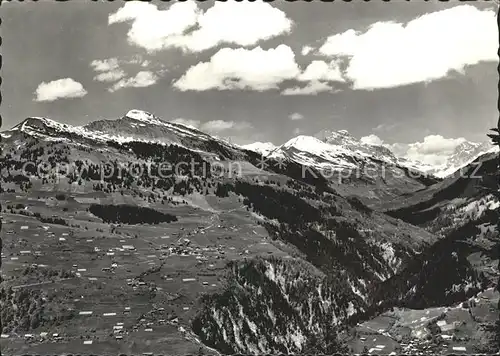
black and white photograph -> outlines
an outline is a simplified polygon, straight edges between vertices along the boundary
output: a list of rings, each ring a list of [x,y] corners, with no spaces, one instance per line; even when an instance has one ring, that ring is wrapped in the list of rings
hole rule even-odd
[[[397,355],[500,354],[500,238],[499,3],[495,1],[269,1],[141,1],[42,0],[36,1],[1,1],[0,210],[1,214],[0,355],[315,355],[322,354]]]

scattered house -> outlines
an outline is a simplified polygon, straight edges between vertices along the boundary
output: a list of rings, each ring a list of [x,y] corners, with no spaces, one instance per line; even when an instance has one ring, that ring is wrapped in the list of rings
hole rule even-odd
[[[128,251],[135,250],[135,247],[132,245],[122,245],[122,248],[125,250],[130,250]]]
[[[117,268],[118,266],[118,264],[116,263],[112,263],[111,268]]]
[[[452,348],[454,352],[455,351],[461,351],[465,352],[466,350],[466,348],[461,346],[457,346]]]
[[[77,269],[78,272],[84,272],[88,271],[84,268],[80,268],[82,269]]]
[[[21,226],[20,230],[21,229],[22,230],[26,230],[30,227],[26,226]]]
[[[7,334],[1,334],[0,337],[3,338],[9,338],[9,335]]]
[[[93,311],[81,311],[80,310],[79,315],[92,315],[93,313]]]
[[[154,330],[151,328],[147,328],[143,331],[147,332],[151,332]]]
[[[183,310],[187,311],[188,310],[191,308],[187,307],[183,307]]]
[[[82,344],[86,345],[90,345],[94,342],[91,340],[86,340],[82,342],[84,343]]]
[[[123,339],[123,336],[121,335],[115,335],[115,339],[119,340]]]
[[[450,331],[455,329],[455,325],[453,324],[445,324],[447,325],[440,326],[441,331],[443,332]]]
[[[91,281],[95,281],[98,279],[94,277],[89,277],[88,280]]]
[[[202,284],[206,286],[207,284],[208,286],[208,282],[204,281]]]
[[[130,307],[125,307],[125,311],[129,312],[131,309]]]
[[[437,322],[437,326],[441,327],[447,324],[448,323],[444,320],[440,320],[438,321]]]
[[[181,280],[184,282],[196,281],[196,278],[185,278]]]
[[[118,331],[123,329],[123,325],[115,325],[114,327],[113,325],[113,330]]]
[[[18,257],[11,257],[11,260],[18,260]]]
[[[103,313],[103,316],[116,316],[116,313],[112,312],[108,313]]]
[[[114,254],[114,252],[107,252],[106,255],[111,256],[115,255]]]
[[[59,337],[59,334],[57,333],[55,333],[51,336],[55,337]]]
[[[25,334],[24,337],[28,339],[34,338],[34,335],[32,334]]]
[[[40,337],[44,338],[49,334],[46,332],[41,332],[40,335]]]
[[[59,241],[66,241],[66,239],[62,237],[61,238],[60,236]]]

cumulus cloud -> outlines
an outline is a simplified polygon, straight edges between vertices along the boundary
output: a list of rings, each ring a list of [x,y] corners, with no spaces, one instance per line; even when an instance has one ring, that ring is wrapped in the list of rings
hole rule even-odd
[[[244,121],[240,122],[229,121],[219,120],[214,120],[202,124],[200,128],[202,131],[206,131],[210,133],[219,133],[224,131],[231,130],[239,131],[252,128],[253,126],[249,123]]]
[[[306,46],[303,47],[301,51],[301,54],[304,56],[308,55],[310,53],[315,49],[311,46],[306,45]]]
[[[200,121],[198,120],[181,118],[177,118],[173,120],[171,120],[171,122],[184,125],[185,126],[195,128],[199,128],[200,124]]]
[[[294,87],[283,90],[282,95],[315,95],[322,92],[334,92],[334,90],[331,86],[326,83],[315,80],[310,82],[304,87]]]
[[[114,82],[119,80],[125,77],[127,75],[124,71],[120,69],[115,69],[117,70],[113,70],[105,72],[99,73],[96,77],[95,75],[94,80],[102,82]]]
[[[343,82],[345,81],[343,77],[339,67],[336,61],[331,61],[328,65],[326,62],[319,60],[314,60],[309,64],[303,72],[299,75],[297,79],[303,81],[313,81],[317,80],[324,81],[332,81]]]
[[[250,89],[260,91],[277,88],[277,85],[285,80],[296,78],[301,72],[295,60],[295,56],[290,47],[282,44],[275,48],[271,48],[267,50],[257,47],[250,50],[242,48],[235,49],[229,48],[220,49],[217,53],[212,56],[209,62],[202,62],[190,67],[184,75],[174,83],[174,87],[182,91],[192,90],[201,91],[212,89],[224,90],[237,89]]]
[[[210,8],[204,12],[200,9],[195,1],[178,2],[161,11],[156,5],[145,2],[128,2],[116,12],[110,15],[108,19],[109,24],[124,22],[131,22],[131,27],[128,33],[128,41],[151,52],[163,49],[174,47],[191,52],[199,52],[216,46],[223,43],[229,43],[244,46],[256,45],[260,40],[266,40],[291,31],[292,22],[284,12],[263,1],[249,2],[217,2]]]
[[[133,77],[122,79],[116,83],[110,88],[108,89],[111,93],[120,89],[133,87],[134,88],[146,87],[154,85],[158,81],[159,77],[155,73],[148,71],[141,71]]]
[[[99,60],[94,60],[91,62],[91,66],[95,71],[102,72],[110,71],[115,70],[119,68],[119,63],[118,58],[111,58],[107,59]]]
[[[381,145],[391,150],[397,157],[401,157],[413,161],[417,161],[434,166],[441,165],[447,162],[448,157],[453,154],[458,146],[467,141],[464,137],[456,138],[446,138],[441,135],[429,135],[425,137],[422,142],[406,143],[400,143],[388,144],[376,135],[372,134],[361,138],[361,142],[369,144]]]
[[[365,136],[360,139],[361,142],[365,144],[374,145],[378,146],[383,145],[384,141],[379,137],[377,135],[371,134],[372,135]]]
[[[405,24],[392,22],[376,22],[365,32],[357,32],[353,29],[329,37],[319,49],[320,53],[326,56],[347,57],[349,61],[345,74],[352,82],[355,89],[370,89],[396,87],[413,83],[425,82],[445,77],[452,70],[461,72],[468,65],[473,65],[483,61],[497,61],[498,33],[495,11],[491,10],[482,11],[472,5],[460,5],[449,9],[426,14]]]
[[[424,138],[423,142],[416,142],[409,145],[408,155],[436,155],[449,154],[453,153],[456,148],[462,143],[466,142],[466,138],[446,138],[440,135],[429,135]]]
[[[35,101],[42,102],[49,102],[64,98],[79,98],[84,96],[88,93],[83,87],[81,83],[77,82],[71,78],[65,78],[52,81],[47,83],[43,82],[38,86],[35,92]]]
[[[119,58],[116,57],[104,59],[99,59],[93,60],[90,64],[94,71],[98,73],[94,78],[95,81],[113,83],[111,82],[116,82],[123,78],[127,75],[125,71],[122,67],[125,66],[135,65],[144,68],[150,66],[151,62],[148,60],[144,60],[141,55],[129,56],[131,57]],[[119,87],[118,84],[115,89]],[[124,83],[120,83],[121,86]]]
[[[301,114],[297,112],[290,114],[288,117],[290,120],[295,121],[304,119],[304,116]]]

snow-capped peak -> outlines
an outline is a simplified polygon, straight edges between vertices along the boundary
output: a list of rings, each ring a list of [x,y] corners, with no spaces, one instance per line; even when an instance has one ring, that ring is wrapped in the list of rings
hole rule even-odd
[[[124,116],[130,119],[142,122],[147,124],[164,125],[167,123],[150,113],[142,110],[132,109]]]
[[[240,146],[244,149],[256,152],[264,156],[268,155],[272,152],[278,149],[278,146],[277,146],[270,142],[256,142],[254,143]]]

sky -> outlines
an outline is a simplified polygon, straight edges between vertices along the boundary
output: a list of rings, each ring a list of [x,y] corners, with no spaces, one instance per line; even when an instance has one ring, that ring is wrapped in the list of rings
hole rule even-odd
[[[99,119],[118,119],[132,109],[143,109],[162,118],[192,125],[239,144],[261,141],[281,144],[297,135],[313,135],[322,130],[348,130],[350,134],[367,142],[423,148],[450,147],[465,140],[485,141],[488,130],[497,125],[498,71],[498,33],[495,3],[485,1],[476,3],[399,1],[383,2],[235,2],[93,2],[73,1],[62,3],[43,1],[2,3],[2,105],[3,129],[9,128],[30,116],[45,116],[64,123],[80,125]]]

